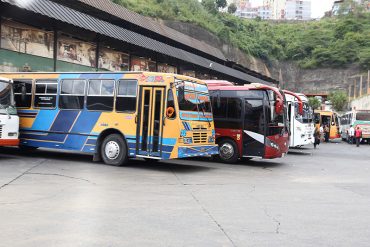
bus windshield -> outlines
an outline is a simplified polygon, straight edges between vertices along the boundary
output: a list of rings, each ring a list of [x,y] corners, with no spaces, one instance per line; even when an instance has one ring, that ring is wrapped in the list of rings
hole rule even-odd
[[[310,107],[307,102],[304,102],[303,105],[303,115],[298,114],[299,110],[298,107],[298,103],[295,103],[295,110],[296,114],[295,116],[296,120],[300,122],[301,123],[312,123],[313,119],[313,113]]]
[[[370,113],[357,113],[356,116],[356,120],[365,121],[370,121]]]
[[[183,120],[191,120],[208,121],[212,120],[212,111],[210,99],[207,86],[197,83],[189,81],[176,80],[176,84],[177,92],[180,114],[180,118]]]
[[[9,82],[0,81],[0,111],[4,111],[4,110],[9,114],[16,114],[16,111],[14,105],[13,99],[13,95],[12,84],[8,83]]]

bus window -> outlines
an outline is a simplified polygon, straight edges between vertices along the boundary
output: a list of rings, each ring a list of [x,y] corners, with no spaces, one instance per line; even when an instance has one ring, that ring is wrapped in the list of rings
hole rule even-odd
[[[242,102],[241,99],[237,98],[230,98],[228,99],[227,110],[227,114],[228,118],[235,119],[241,119]]]
[[[37,108],[55,108],[56,106],[57,86],[57,80],[37,80],[36,83],[34,106]]]
[[[14,89],[16,106],[19,108],[29,108],[31,107],[32,95],[32,80],[26,80],[18,79],[14,79]]]
[[[87,98],[87,108],[88,110],[97,111],[113,111],[114,99],[114,85],[115,81],[113,80],[108,80],[92,79],[94,80],[89,80],[89,86]]]
[[[263,107],[263,103],[262,100],[246,100],[245,103],[244,127],[244,129],[250,131],[264,135],[265,123]]]
[[[137,85],[137,80],[120,80],[118,86],[116,104],[116,111],[121,112],[135,112],[136,110]]]
[[[77,80],[71,79],[66,79],[61,82],[61,88],[59,100],[59,108],[62,109],[83,109],[84,105],[85,88],[86,82],[85,80],[75,79]]]
[[[172,89],[169,89],[168,92],[167,105],[166,112],[166,116],[170,119],[175,119],[176,117],[176,113],[175,106],[174,97]]]
[[[358,112],[356,116],[356,120],[365,121],[370,121],[370,113],[360,112]]]
[[[213,100],[213,105],[212,103],[213,109],[213,114],[215,118],[226,118],[227,116],[227,98],[223,97],[219,98],[221,97],[214,96],[212,100]]]

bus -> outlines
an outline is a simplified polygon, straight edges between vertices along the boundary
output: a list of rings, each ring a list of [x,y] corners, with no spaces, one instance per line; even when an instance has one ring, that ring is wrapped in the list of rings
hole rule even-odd
[[[341,121],[341,129],[342,139],[346,141],[350,141],[348,139],[348,134],[351,124],[355,129],[359,126],[362,131],[362,141],[365,142],[370,143],[370,110],[353,110],[342,115],[340,119]]]
[[[305,145],[313,144],[314,140],[313,133],[314,135],[313,113],[312,108],[309,106],[307,97],[304,94],[294,93],[290,91],[284,90],[283,91],[285,94],[287,105],[288,111],[288,115],[290,127],[290,139],[289,146],[292,148],[301,147]]]
[[[11,79],[0,77],[0,146],[19,146],[19,117],[17,116],[17,112],[15,106],[14,95],[13,82]]]
[[[5,73],[0,76],[12,79],[16,87],[15,96],[20,119],[20,146],[28,149],[37,148],[46,148],[76,151],[92,154],[94,161],[102,160],[109,165],[121,165],[126,163],[129,158],[137,157],[154,160],[169,159],[211,155],[218,154],[218,148],[215,142],[215,134],[209,94],[206,83],[194,78],[172,74],[143,72],[97,73],[76,73]]]
[[[216,132],[216,142],[219,146],[219,159],[226,163],[234,163],[241,159],[261,158],[268,159],[282,157],[287,153],[289,145],[289,135],[286,114],[286,109],[284,105],[285,98],[283,93],[276,88],[261,84],[248,84],[243,86],[239,86],[227,81],[212,81],[206,81],[209,88],[213,110]]]
[[[340,125],[339,121],[338,114],[332,111],[319,110],[315,110],[314,113],[314,119],[315,127],[320,127],[320,126],[324,127],[325,125],[329,126],[329,141],[338,142],[342,141],[341,140]]]

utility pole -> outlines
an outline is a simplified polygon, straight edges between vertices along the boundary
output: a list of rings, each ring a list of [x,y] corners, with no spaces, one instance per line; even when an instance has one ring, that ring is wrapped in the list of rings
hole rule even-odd
[[[366,93],[369,94],[370,94],[370,70],[368,70],[367,73],[367,88]]]
[[[363,96],[362,95],[362,87],[363,81],[363,77],[361,74],[360,79],[360,85],[359,90],[360,88],[359,93],[359,97]]]

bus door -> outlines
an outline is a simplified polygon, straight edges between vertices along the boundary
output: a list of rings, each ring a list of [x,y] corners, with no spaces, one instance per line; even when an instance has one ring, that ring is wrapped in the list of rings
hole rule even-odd
[[[137,142],[136,147],[138,155],[154,157],[161,157],[162,145],[163,123],[163,118],[165,91],[165,87],[157,87],[141,86],[139,96],[139,106],[137,128]]]
[[[266,129],[266,120],[264,107],[264,103],[263,99],[245,99],[244,108],[244,122],[243,145],[243,156],[254,157],[264,157],[265,151],[265,145],[266,139],[265,141]]]

